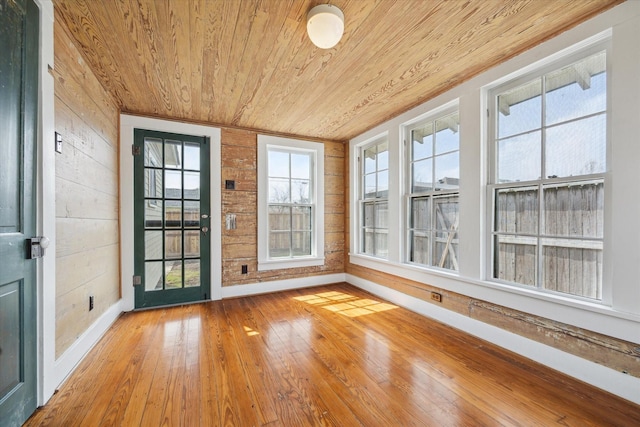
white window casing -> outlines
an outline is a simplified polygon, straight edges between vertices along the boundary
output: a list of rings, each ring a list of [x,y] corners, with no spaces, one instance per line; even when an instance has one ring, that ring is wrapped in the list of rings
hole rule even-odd
[[[459,222],[460,140],[459,113],[456,106],[452,108],[439,109],[421,120],[402,127],[405,152],[403,168],[404,179],[405,209],[404,221],[405,263],[430,268],[440,268],[458,272]]]
[[[487,230],[491,230],[491,256],[487,267],[488,279],[515,286],[524,286],[542,292],[558,293],[573,298],[585,298],[595,301],[603,301],[603,254],[605,201],[608,103],[607,42],[601,42],[491,89],[488,94],[489,122],[487,126],[490,158],[488,185],[491,203],[487,203]]]
[[[258,134],[258,271],[288,268],[319,266],[324,264],[324,147],[322,143]],[[294,229],[294,225],[282,230],[270,230],[269,217],[270,208],[273,211],[280,209],[284,217],[291,218],[294,211],[306,211],[310,219],[309,224],[305,222],[305,229]],[[293,189],[289,186],[296,178],[292,172],[291,162],[305,158],[309,158],[308,177],[304,179],[305,196],[291,198],[290,193]],[[287,253],[283,250],[277,253],[273,247],[270,252],[270,242],[277,238],[284,241],[298,235],[309,236],[310,246],[305,245],[304,253],[294,253],[290,244]],[[281,186],[288,195],[280,197],[270,196],[270,190],[278,190],[276,183],[270,187],[270,183],[281,182]],[[275,163],[275,158],[288,159],[286,167]],[[276,170],[275,175],[269,173],[270,152],[273,164],[271,169]],[[283,218],[282,224],[288,222]]]
[[[366,255],[384,259],[388,257],[389,218],[388,214],[389,208],[389,143],[387,137],[381,137],[360,147],[358,154],[359,182],[357,192],[359,196],[358,209],[358,220],[360,225],[358,229],[358,252]]]

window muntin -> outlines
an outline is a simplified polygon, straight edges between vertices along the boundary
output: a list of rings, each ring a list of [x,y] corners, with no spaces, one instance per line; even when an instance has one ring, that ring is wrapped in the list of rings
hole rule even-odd
[[[604,173],[606,169],[607,123],[606,51],[601,51],[506,90],[499,87],[492,92],[496,122],[494,145],[496,152],[495,183],[491,185],[493,196],[493,278],[502,281],[575,296],[598,300],[602,300],[602,265],[604,197]]]
[[[319,266],[324,265],[324,147],[322,143],[265,135],[257,135],[258,151],[258,270],[263,271],[280,269]]]
[[[313,245],[312,218],[315,207],[313,189],[313,175],[314,153],[293,151],[280,148],[267,147],[268,157],[268,224],[269,234],[268,255],[269,259],[283,259],[309,256],[313,255]]]
[[[458,246],[459,198],[458,194],[460,173],[459,160],[459,112],[452,112],[431,120],[425,121],[406,129],[410,142],[408,149],[409,168],[408,221],[407,232],[408,250],[407,262],[453,270],[458,271]]]
[[[388,142],[386,138],[361,149],[360,157],[361,161],[361,189],[360,212],[361,224],[360,249],[361,253],[387,259],[388,253],[388,203],[389,181],[389,151]]]

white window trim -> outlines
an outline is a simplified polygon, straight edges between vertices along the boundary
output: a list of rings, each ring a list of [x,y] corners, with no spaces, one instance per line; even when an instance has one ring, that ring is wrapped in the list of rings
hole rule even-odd
[[[486,254],[485,263],[486,281],[497,283],[509,287],[529,289],[535,293],[557,295],[562,298],[596,304],[611,305],[611,282],[607,275],[608,266],[605,243],[609,238],[606,218],[610,216],[611,205],[608,198],[611,157],[611,83],[612,79],[611,60],[611,40],[609,32],[604,32],[581,43],[543,60],[536,67],[528,66],[520,72],[512,73],[509,80],[501,79],[500,84],[493,84],[486,88],[485,99],[489,115],[486,128],[488,157],[485,226]],[[551,179],[540,178],[520,183],[497,183],[497,150],[495,145],[497,124],[497,113],[493,101],[499,94],[576,62],[602,51],[606,51],[607,71],[607,99],[606,118],[607,126],[605,171],[601,173]],[[600,240],[605,247],[603,254],[601,300],[544,289],[540,282],[540,259],[536,267],[536,284],[532,286],[507,281],[494,277],[493,267],[495,252],[493,239],[494,233],[494,223],[495,193],[496,189],[526,186],[543,188],[545,184],[581,182],[591,180],[604,181],[605,190],[604,217],[605,215],[604,238],[587,240]],[[538,239],[543,240],[542,231],[538,229]]]
[[[391,165],[391,147],[388,134],[384,133],[370,138],[356,146],[352,156],[353,160],[354,181],[352,184],[354,199],[354,207],[351,211],[356,213],[352,217],[352,224],[355,224],[351,246],[359,256],[385,261],[389,257],[382,257],[371,254],[364,253],[362,232],[364,227],[363,220],[363,206],[366,200],[375,201],[378,199],[365,199],[363,194],[364,190],[364,181],[363,162],[361,158],[363,152],[368,148],[386,141],[389,146],[388,151],[389,155],[388,174],[388,192],[391,193],[392,184]],[[392,223],[388,221],[387,232],[392,233]],[[389,252],[389,239],[387,239],[387,252]],[[391,202],[387,196],[386,201],[390,209],[389,203]]]
[[[451,269],[438,267],[434,265],[417,263],[409,260],[410,254],[410,243],[409,233],[411,218],[410,204],[412,196],[416,196],[411,191],[412,180],[411,169],[412,160],[411,151],[411,132],[415,127],[431,121],[435,121],[441,118],[456,112],[460,114],[459,109],[458,100],[456,99],[414,119],[401,125],[401,130],[404,146],[401,171],[403,175],[403,189],[402,224],[403,262],[408,265],[422,269],[440,271],[446,272],[458,275],[459,271]],[[421,195],[428,197],[432,201],[440,197],[455,196],[460,200],[460,187],[454,191],[444,191],[436,192],[432,191]],[[460,136],[458,150],[459,156],[462,152],[461,147],[462,140]],[[457,228],[458,239],[460,239],[459,227]],[[434,153],[432,157],[436,157]]]
[[[257,171],[258,187],[258,271],[317,266],[324,265],[325,260],[324,253],[324,147],[322,143],[265,135],[258,135],[257,139],[258,145],[258,167]],[[268,148],[278,148],[290,151],[296,151],[312,153],[314,157],[312,194],[314,195],[314,211],[312,217],[312,254],[308,256],[283,259],[269,259],[268,252],[269,233],[268,226]]]

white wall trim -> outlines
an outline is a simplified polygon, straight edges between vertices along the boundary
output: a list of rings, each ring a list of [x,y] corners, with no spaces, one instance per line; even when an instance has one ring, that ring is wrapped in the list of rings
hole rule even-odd
[[[53,380],[57,389],[71,374],[88,353],[104,335],[118,318],[123,311],[121,308],[123,300],[119,301],[107,309],[56,361],[54,365],[55,378]]]
[[[40,10],[39,95],[39,128],[38,133],[36,173],[37,197],[37,233],[50,239],[50,245],[46,251],[46,255],[37,262],[37,344],[38,348],[37,361],[38,368],[37,379],[37,405],[44,405],[53,394],[57,385],[55,377],[56,373],[55,363],[56,315],[56,244],[55,169],[54,135],[55,127],[55,107],[54,79],[47,69],[54,66],[54,12],[51,0],[35,0]]]
[[[617,371],[510,332],[427,302],[392,289],[346,273],[346,281],[350,284],[369,292],[414,312],[451,326],[549,367],[640,405],[640,379]]]
[[[325,190],[324,183],[325,174],[324,165],[324,144],[310,141],[258,134],[257,139],[257,166],[258,188],[257,200],[258,226],[258,271],[262,271],[291,268],[317,266],[324,265],[325,261],[324,244],[324,194]],[[268,151],[273,148],[279,148],[293,153],[297,151],[312,155],[313,159],[312,172],[312,186],[311,191],[313,203],[312,226],[312,254],[308,256],[283,259],[269,259],[269,243],[268,210],[269,188]]]
[[[337,274],[320,275],[290,279],[270,281],[251,284],[227,286],[222,288],[222,298],[230,298],[255,295],[283,291],[287,290],[300,289],[337,283],[341,283],[345,281],[345,273],[335,273]]]
[[[123,311],[134,310],[134,289],[132,285],[132,278],[134,274],[134,226],[133,222],[134,210],[133,174],[134,170],[131,148],[134,140],[134,128],[210,137],[211,141],[210,154],[210,198],[211,210],[209,214],[212,219],[210,223],[211,247],[211,300],[221,299],[222,280],[221,239],[222,228],[220,220],[221,216],[221,129],[215,127],[137,116],[122,114],[120,118],[120,211],[121,279],[123,306]]]
[[[399,145],[401,129],[395,135],[392,142],[389,129],[385,130],[372,134],[367,133],[367,138],[360,139],[355,144],[352,140],[348,148],[350,153],[349,180],[351,197],[347,204],[351,212],[350,223],[350,246],[352,253],[362,253],[363,249],[358,234],[363,225],[360,216],[360,205],[362,197],[362,172],[359,158],[364,149],[385,141],[388,143],[390,148]],[[392,172],[391,167],[395,165],[391,156],[389,159],[389,190],[396,187],[401,184],[394,177],[398,172],[395,168]],[[394,235],[392,231],[396,219],[392,218],[388,218],[389,234]],[[388,200],[389,205],[393,203]],[[400,252],[395,255],[400,256]]]

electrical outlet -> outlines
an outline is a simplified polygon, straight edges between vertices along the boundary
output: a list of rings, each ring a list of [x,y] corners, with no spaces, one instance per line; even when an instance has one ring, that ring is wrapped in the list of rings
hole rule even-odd
[[[94,296],[89,296],[89,311],[93,310],[94,306]]]
[[[438,302],[442,302],[442,294],[435,292],[431,292],[431,300]]]
[[[241,268],[241,274],[248,274],[248,266],[246,265],[242,265]]]

